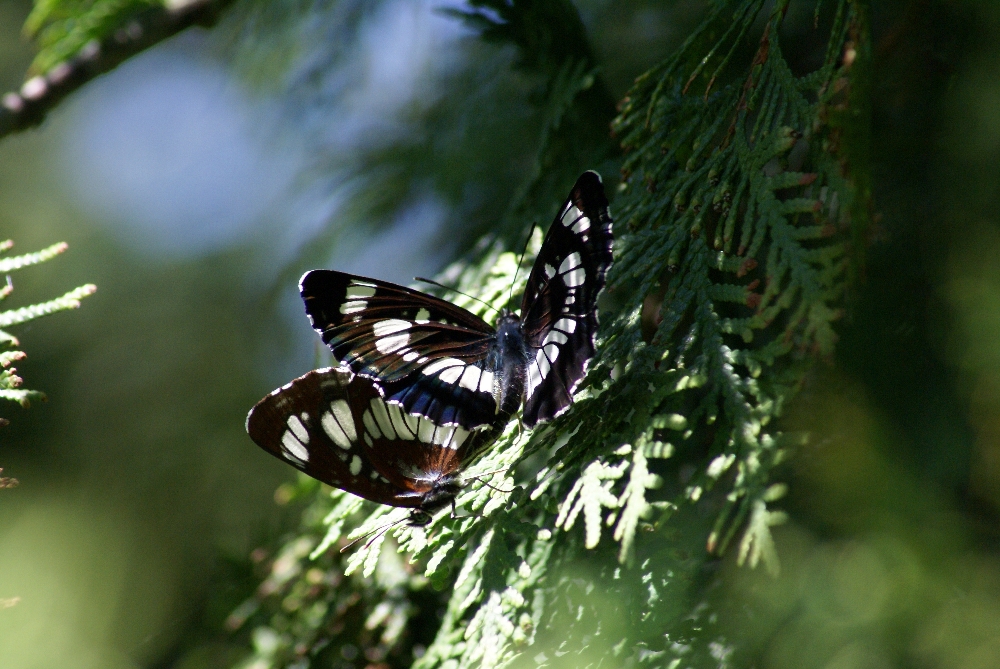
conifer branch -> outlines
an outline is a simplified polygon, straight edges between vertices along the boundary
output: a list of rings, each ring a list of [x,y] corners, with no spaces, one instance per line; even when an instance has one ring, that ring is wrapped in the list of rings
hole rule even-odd
[[[527,434],[512,423],[476,467],[513,472],[510,493],[471,484],[458,497],[459,514],[438,514],[427,527],[392,526],[382,537],[347,556],[321,550],[385,525],[396,512],[335,492],[316,501],[312,524],[282,551],[306,542],[323,568],[351,579],[366,620],[381,620],[387,606],[412,623],[422,614],[399,604],[427,582],[443,594],[434,603],[445,611],[435,639],[413,666],[420,669],[506,666],[522,657],[544,664],[554,655],[566,666],[641,666],[711,666],[722,640],[695,584],[710,555],[736,543],[739,561],[776,570],[779,562],[770,531],[785,518],[775,507],[784,489],[770,481],[775,468],[796,444],[773,426],[816,356],[831,352],[849,278],[851,232],[863,226],[863,163],[846,168],[842,152],[847,127],[865,118],[848,116],[856,61],[831,56],[814,72],[795,76],[782,53],[781,27],[791,0],[778,1],[762,27],[754,24],[763,0],[726,0],[714,4],[708,17],[673,56],[640,77],[621,104],[612,128],[621,146],[622,186],[614,192],[615,263],[607,279],[613,306],[602,314],[598,348],[570,411]],[[547,166],[569,118],[573,132],[589,126],[574,116],[595,111],[582,98],[595,69],[549,45],[577,23],[567,18],[548,24],[540,3],[477,1],[471,17],[490,39],[504,39],[521,49],[520,65],[545,73],[543,104],[554,110],[536,153],[541,168],[528,174],[516,212],[527,221],[563,195],[548,182],[593,164]],[[281,606],[306,590],[304,578],[293,576],[246,606],[269,612],[258,618],[276,641],[247,661],[289,664],[343,616],[338,611],[319,621]],[[505,301],[517,258],[495,238],[444,272],[441,280],[487,302]],[[825,39],[826,53],[844,54],[849,35],[865,35],[856,1],[840,0]],[[410,559],[410,573],[390,587],[377,581],[383,568],[396,569],[394,545]],[[391,639],[382,644],[362,635],[361,647],[406,658],[407,644],[392,629]],[[582,153],[587,161],[607,158],[607,146],[595,140]],[[325,589],[324,601],[345,596],[346,584]],[[551,3],[543,9],[564,11],[569,3]]]
[[[39,125],[51,110],[68,95],[96,77],[113,69],[129,58],[189,27],[196,25],[209,26],[216,22],[221,12],[233,0],[166,0],[154,4],[132,0],[109,0],[95,5],[90,14],[56,17],[57,3],[43,3],[37,6],[25,29],[30,33],[45,33],[45,28],[58,23],[32,68],[39,71],[26,80],[19,90],[6,93],[0,100],[0,138]]]

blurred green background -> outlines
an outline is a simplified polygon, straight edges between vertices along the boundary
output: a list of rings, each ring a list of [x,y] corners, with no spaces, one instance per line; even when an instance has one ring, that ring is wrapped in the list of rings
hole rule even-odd
[[[0,667],[223,667],[240,657],[243,641],[223,634],[223,620],[257,583],[249,555],[296,525],[297,508],[275,504],[274,490],[294,473],[253,446],[242,429],[246,410],[268,390],[313,366],[318,351],[297,299],[294,280],[309,266],[330,266],[399,281],[434,272],[498,220],[532,153],[538,124],[527,80],[512,69],[515,53],[485,44],[432,3],[246,2],[212,31],[188,31],[94,82],[61,105],[42,128],[0,141],[0,234],[24,253],[65,239],[68,254],[15,276],[14,306],[34,303],[90,281],[100,288],[77,312],[57,314],[16,331],[30,358],[17,365],[28,386],[46,391],[51,401],[30,408],[1,407],[12,424],[0,430],[0,465],[22,485],[0,492],[0,599],[21,598],[0,612]],[[766,668],[1000,667],[1000,55],[1000,9],[995,2],[878,2],[871,15],[875,52],[871,92],[874,219],[865,274],[851,301],[835,359],[821,361],[783,420],[783,429],[811,434],[781,476],[791,487],[784,504],[792,522],[776,531],[783,574],[778,579],[724,562],[724,629]],[[620,99],[632,80],[680,42],[703,2],[577,2],[611,94]],[[0,89],[17,89],[33,53],[19,33],[30,2],[0,2]],[[793,61],[808,62],[809,7],[785,43]]]

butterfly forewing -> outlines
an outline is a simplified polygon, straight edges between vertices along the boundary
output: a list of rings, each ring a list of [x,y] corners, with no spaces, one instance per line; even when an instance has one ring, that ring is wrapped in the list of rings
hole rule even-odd
[[[572,393],[583,376],[586,364],[595,353],[594,337],[597,329],[597,298],[604,286],[606,273],[612,262],[612,224],[602,182],[596,172],[585,172],[577,181],[549,230],[528,279],[522,303],[522,328],[530,354],[523,419],[528,426],[553,418],[569,406]]]
[[[354,372],[373,379],[409,412],[420,413],[438,422],[456,422],[466,428],[481,425],[496,414],[495,377],[483,366],[494,331],[492,327],[470,312],[438,298],[383,281],[327,270],[315,270],[305,274],[300,281],[300,291],[313,326],[330,348],[339,363],[351,368]]]

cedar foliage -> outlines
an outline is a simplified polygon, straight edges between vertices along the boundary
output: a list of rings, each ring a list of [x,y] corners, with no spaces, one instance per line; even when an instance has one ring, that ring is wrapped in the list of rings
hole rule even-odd
[[[51,300],[23,307],[0,311],[0,346],[8,350],[0,351],[0,398],[18,403],[23,407],[29,407],[32,400],[45,400],[44,394],[39,391],[21,388],[23,381],[12,364],[27,357],[24,352],[16,349],[21,344],[15,336],[7,332],[8,328],[23,324],[45,315],[79,307],[81,299],[95,292],[96,288],[93,284],[85,284]],[[10,277],[11,272],[50,260],[67,250],[68,246],[64,243],[58,243],[39,251],[8,257],[0,257],[0,274],[6,275],[6,283],[0,291],[0,301],[7,299],[13,293],[13,284]],[[14,245],[11,240],[0,242],[0,254],[7,253]],[[0,487],[4,487],[2,482],[9,479],[0,479]]]
[[[97,288],[92,284],[85,284],[51,300],[23,307],[0,311],[0,347],[7,350],[0,351],[0,398],[17,403],[25,408],[29,407],[32,400],[46,400],[43,392],[22,388],[23,381],[12,364],[26,358],[26,354],[15,347],[20,347],[20,341],[6,330],[49,314],[79,307],[81,299],[94,293]],[[6,283],[0,290],[0,301],[6,300],[14,291],[10,273],[17,270],[50,260],[69,249],[66,243],[58,243],[39,251],[8,257],[0,257],[0,274],[6,274]],[[0,489],[15,487],[19,483],[18,479],[10,477],[0,477]],[[14,245],[12,240],[0,241],[0,255],[10,251]],[[19,598],[0,600],[0,608],[12,606],[18,602]],[[9,424],[6,419],[0,418],[0,427]]]
[[[415,667],[572,666],[739,666],[740,650],[717,621],[724,594],[713,587],[713,555],[735,548],[739,561],[779,568],[769,529],[784,519],[775,505],[785,489],[771,474],[795,443],[773,425],[816,357],[830,354],[848,286],[858,264],[868,215],[863,146],[868,39],[863,6],[850,0],[811,3],[824,55],[818,67],[798,74],[782,52],[782,24],[792,1],[720,0],[677,52],[638,78],[613,119],[613,143],[604,132],[609,99],[571,3],[477,0],[457,13],[489,39],[516,46],[519,66],[543,82],[532,94],[544,117],[533,166],[507,212],[506,228],[526,232],[530,219],[549,221],[568,184],[587,166],[601,169],[612,201],[616,258],[603,302],[598,350],[571,411],[528,434],[513,423],[472,472],[455,517],[443,513],[425,528],[398,527],[341,555],[336,548],[404,516],[406,511],[382,507],[302,480],[289,496],[310,499],[301,531],[280,548],[257,595],[232,614],[230,628],[251,627],[254,651],[243,667],[321,667],[337,658]],[[505,303],[517,260],[508,233],[486,237],[439,278],[498,307]],[[566,26],[574,26],[575,47],[566,49]],[[536,232],[524,265],[541,241]],[[485,308],[457,299],[482,316]],[[620,166],[620,184],[609,170]]]

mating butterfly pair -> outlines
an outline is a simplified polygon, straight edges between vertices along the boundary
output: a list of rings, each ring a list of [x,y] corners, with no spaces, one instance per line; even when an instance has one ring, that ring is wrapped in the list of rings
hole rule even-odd
[[[310,322],[332,351],[340,367],[315,370],[270,393],[250,411],[246,431],[260,447],[316,479],[378,503],[411,508],[410,524],[428,524],[432,513],[452,503],[461,488],[459,473],[491,444],[523,402],[523,422],[530,427],[565,411],[593,353],[597,318],[597,300],[612,260],[611,220],[601,178],[593,171],[580,176],[546,235],[526,284],[519,316],[503,308],[495,328],[467,310],[427,294],[382,281],[326,270],[309,271],[300,280],[300,290]]]

